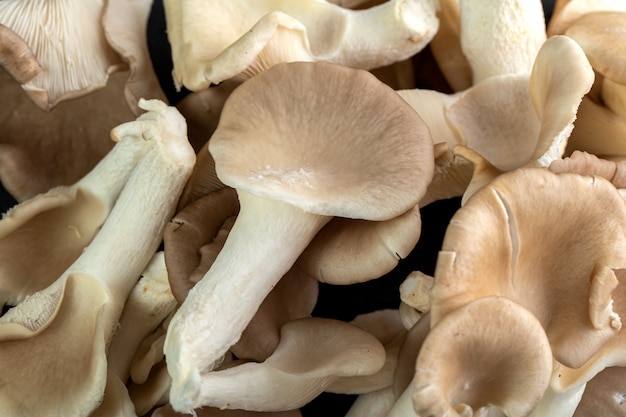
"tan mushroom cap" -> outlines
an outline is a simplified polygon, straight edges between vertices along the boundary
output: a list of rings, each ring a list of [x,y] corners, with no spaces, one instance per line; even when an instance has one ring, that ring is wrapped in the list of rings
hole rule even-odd
[[[227,185],[265,198],[280,199],[308,212],[324,215],[373,220],[387,220],[407,211],[415,205],[415,198],[423,194],[432,176],[433,164],[431,138],[428,129],[418,114],[392,90],[367,72],[327,63],[291,63],[277,65],[236,89],[226,102],[220,124],[209,142],[209,150],[215,159],[218,177]],[[307,85],[315,85],[315,96],[305,93],[301,80],[307,80]],[[357,158],[354,153],[358,148],[364,153]],[[267,84],[280,87],[275,89],[266,88]]]
[[[378,278],[391,271],[400,261],[408,256],[418,242],[421,232],[421,216],[417,205],[405,213],[390,220],[376,222],[335,217],[324,226],[298,258],[297,265],[309,275],[321,282],[339,285],[345,285],[364,282]]]
[[[106,42],[103,29],[100,23],[105,2],[100,0],[86,2],[80,1],[69,1],[64,3],[14,0],[0,2],[0,20],[22,38],[34,53],[44,71],[22,86],[32,100],[43,110],[50,110],[61,101],[81,96],[106,85],[109,74],[126,67],[119,56]],[[66,65],[69,61],[73,65]]]
[[[3,122],[0,131],[0,180],[9,193],[20,202],[44,192],[55,186],[69,185],[77,181],[86,174],[110,151],[114,144],[111,140],[109,134],[112,128],[135,117],[126,103],[123,92],[126,75],[122,72],[114,74],[108,81],[107,86],[82,97],[59,104],[51,112],[46,112],[35,106],[16,82],[6,72],[0,71],[0,96],[3,102],[11,102],[12,106],[0,106],[0,118]]]
[[[565,35],[572,38],[580,44],[594,69],[605,77],[621,84],[626,84],[626,62],[623,57],[624,52],[620,49],[626,41],[626,10],[621,12],[613,11],[587,13],[578,19],[565,31]]]
[[[451,312],[474,299],[491,295],[506,295],[535,314],[546,329],[555,357],[558,361],[572,367],[580,366],[622,327],[618,317],[604,314],[612,305],[610,281],[605,279],[604,268],[621,268],[626,261],[624,247],[626,212],[623,199],[612,184],[603,178],[568,174],[555,174],[543,168],[526,168],[503,174],[474,194],[452,218],[439,253],[435,273],[435,283],[431,291],[431,313],[434,324]],[[593,304],[588,303],[595,295],[602,294]],[[600,316],[604,317],[600,323],[593,319]],[[487,269],[484,259],[489,259]]]
[[[0,67],[4,68],[18,83],[22,84],[26,83],[41,72],[43,69],[37,60],[32,51],[22,38],[5,25],[0,24]]]
[[[430,416],[455,416],[478,415],[493,407],[499,408],[507,417],[527,416],[541,399],[548,385],[552,371],[552,358],[550,346],[541,325],[534,315],[523,307],[504,297],[492,296],[475,300],[456,310],[449,313],[434,325],[421,347],[415,366],[415,376],[413,382],[413,404],[417,415]]]
[[[282,327],[280,342],[273,354],[261,363],[248,362],[240,365],[210,372],[203,378],[201,390],[202,404],[219,408],[240,409],[255,411],[282,411],[296,409],[306,404],[316,397],[338,377],[372,375],[383,367],[385,360],[385,352],[383,346],[374,336],[358,327],[338,320],[312,317],[290,321]],[[257,381],[265,381],[262,385]]]

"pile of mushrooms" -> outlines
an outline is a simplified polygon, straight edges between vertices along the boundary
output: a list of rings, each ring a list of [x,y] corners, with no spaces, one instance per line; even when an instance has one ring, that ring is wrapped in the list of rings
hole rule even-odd
[[[229,0],[225,1],[2,0],[0,6],[0,181],[9,196],[0,224],[0,414],[7,417],[310,416],[318,399],[331,394],[352,399],[345,410],[327,410],[323,414],[349,417],[464,416],[553,417],[626,416],[626,200],[626,79],[622,49],[626,43],[626,7],[622,0],[557,0],[554,5],[536,0]],[[319,314],[321,288],[334,287],[356,295],[358,286],[374,282],[393,287],[393,304],[341,318]],[[172,72],[165,80],[150,55],[148,26],[162,12]],[[439,242],[423,237],[424,211],[446,201],[457,205]],[[430,271],[413,262],[425,246],[438,253]]]

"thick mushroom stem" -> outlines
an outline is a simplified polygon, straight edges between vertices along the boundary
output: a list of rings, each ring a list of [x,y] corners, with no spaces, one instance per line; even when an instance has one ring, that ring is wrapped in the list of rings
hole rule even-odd
[[[332,217],[308,213],[290,204],[260,197],[238,190],[241,210],[223,247],[209,271],[191,290],[169,325],[164,349],[172,382],[170,401],[176,411],[189,412],[197,407],[202,373],[213,370],[219,363],[223,354],[236,342],[264,299],[278,281],[291,267],[304,249],[315,235]],[[236,299],[224,301],[223,294],[236,294]]]

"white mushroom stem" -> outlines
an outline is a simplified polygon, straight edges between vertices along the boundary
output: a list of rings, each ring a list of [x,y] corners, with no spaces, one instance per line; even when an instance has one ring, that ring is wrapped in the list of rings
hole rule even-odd
[[[541,1],[535,0],[460,0],[461,35],[461,43],[462,49],[471,66],[473,74],[473,83],[476,84],[485,79],[497,75],[521,73],[530,73],[537,53],[546,39],[545,20]]]
[[[301,209],[283,202],[258,197],[242,191],[238,191],[241,209],[233,227],[223,247],[209,271],[191,290],[169,325],[164,349],[170,374],[173,380],[170,400],[177,411],[189,412],[198,405],[202,374],[213,370],[229,347],[234,345],[264,299],[278,281],[291,267],[300,254],[319,230],[331,217],[308,213]],[[232,294],[232,299],[224,303],[223,294]],[[220,317],[224,320],[206,319]]]
[[[184,118],[173,108],[157,100],[138,103],[148,112],[132,122],[117,127],[116,133],[147,144],[149,149],[130,176],[111,213],[98,233],[79,258],[52,284],[45,289],[32,295],[0,318],[0,409],[1,415],[39,416],[44,414],[65,415],[89,415],[101,401],[107,377],[105,350],[115,331],[126,299],[161,242],[163,231],[167,222],[172,216],[184,184],[189,177],[195,161],[195,153],[186,139]],[[13,355],[22,355],[27,358],[24,362],[15,361]],[[50,346],[64,347],[50,353]],[[42,373],[40,369],[53,369],[56,371]]]
[[[69,186],[59,186],[20,203],[7,212],[0,222],[0,303],[18,304],[28,295],[44,289],[60,276],[72,262],[76,260],[84,249],[90,242],[110,213],[126,182],[139,161],[149,148],[149,144],[142,140],[122,140],[118,137],[114,137],[118,142],[94,168],[77,182]],[[41,257],[46,260],[24,264],[24,253],[16,253],[25,246],[29,246],[29,253],[34,257]]]

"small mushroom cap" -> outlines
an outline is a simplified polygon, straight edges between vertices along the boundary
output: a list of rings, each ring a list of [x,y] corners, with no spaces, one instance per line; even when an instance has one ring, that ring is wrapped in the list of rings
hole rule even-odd
[[[587,13],[578,19],[565,31],[565,35],[572,38],[581,46],[594,69],[605,77],[621,84],[626,84],[626,64],[625,53],[622,49],[626,41],[626,10],[620,12],[612,11]]]
[[[477,299],[448,314],[432,328],[421,347],[415,366],[415,377],[413,381],[413,403],[418,416],[452,416],[481,415],[478,409],[496,407],[509,416],[527,416],[541,399],[548,386],[552,372],[552,357],[549,343],[541,325],[533,314],[518,304],[504,297],[494,296]],[[469,408],[475,412],[464,413]]]
[[[626,161],[614,161],[600,158],[590,153],[581,151],[575,151],[568,157],[553,161],[548,168],[553,172],[558,173],[570,172],[585,175],[597,175],[607,179],[618,189],[622,189],[626,188]]]
[[[326,63],[288,63],[277,65],[242,84],[229,97],[224,106],[219,124],[209,143],[209,149],[215,160],[218,177],[227,185],[263,197],[281,200],[316,214],[373,220],[387,220],[414,207],[431,180],[434,166],[432,140],[427,127],[417,113],[389,87],[378,80],[369,72]]]
[[[384,222],[376,222],[355,219],[333,218],[320,231],[300,256],[296,264],[309,275],[324,283],[344,285],[367,281],[378,278],[391,271],[401,259],[406,258],[418,242],[421,232],[421,218],[418,205],[403,214]]]

